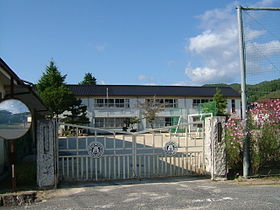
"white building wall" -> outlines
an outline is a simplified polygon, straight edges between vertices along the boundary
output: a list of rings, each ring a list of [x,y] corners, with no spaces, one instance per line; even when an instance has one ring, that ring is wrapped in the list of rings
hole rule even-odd
[[[241,99],[235,99],[236,113],[238,116],[241,116]]]
[[[82,98],[82,102],[88,107],[88,116],[91,122],[91,126],[94,126],[95,121],[93,120],[96,118],[124,118],[135,117],[142,118],[142,122],[138,126],[138,130],[143,130],[146,126],[146,120],[143,118],[142,113],[140,108],[140,104],[145,102],[146,97],[130,97],[129,108],[103,107],[94,108],[94,97],[89,98]],[[178,108],[167,108],[163,111],[157,114],[159,117],[163,117],[182,116],[181,122],[188,122],[188,114],[198,114],[198,109],[193,108],[193,98],[183,97],[185,98],[178,98]],[[235,99],[236,114],[240,114],[240,99]],[[231,114],[232,106],[231,99],[227,99],[227,106],[226,111]],[[114,98],[128,98],[126,97],[111,97]],[[101,97],[104,98],[106,97]]]

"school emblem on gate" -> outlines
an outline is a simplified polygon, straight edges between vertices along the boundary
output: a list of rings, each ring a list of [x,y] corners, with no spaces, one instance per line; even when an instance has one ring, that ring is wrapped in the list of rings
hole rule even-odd
[[[94,158],[99,158],[103,156],[104,152],[104,147],[101,143],[97,142],[91,142],[88,146],[88,154]]]
[[[170,141],[168,143],[167,141],[163,149],[164,150],[166,155],[171,156],[172,156],[176,155],[178,148],[178,146],[176,142]]]

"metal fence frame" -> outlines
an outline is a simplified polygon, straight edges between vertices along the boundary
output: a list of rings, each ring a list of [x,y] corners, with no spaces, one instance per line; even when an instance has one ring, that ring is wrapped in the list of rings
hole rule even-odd
[[[198,121],[200,122],[188,123],[156,129],[147,130],[133,133],[115,130],[109,130],[77,125],[60,123],[59,125],[69,126],[76,129],[75,136],[67,137],[57,137],[59,148],[58,161],[60,181],[98,181],[124,179],[162,177],[194,175],[205,175],[204,138],[204,121]],[[104,153],[102,157],[97,158],[91,157],[88,153],[88,145],[92,142],[96,142],[103,143],[104,149]],[[165,145],[168,141],[176,142],[178,151],[176,154],[172,155],[166,153],[164,149]],[[94,135],[90,136],[78,136],[80,128],[82,129],[94,131]],[[186,129],[184,133],[173,133],[171,132],[178,127]],[[191,129],[198,125],[202,125],[201,133],[195,129]],[[61,142],[64,142],[64,150]]]

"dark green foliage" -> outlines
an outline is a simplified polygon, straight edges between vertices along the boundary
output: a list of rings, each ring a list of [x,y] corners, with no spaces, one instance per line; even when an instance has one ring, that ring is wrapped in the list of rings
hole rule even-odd
[[[54,62],[55,61],[50,61],[49,66],[46,67],[46,71],[44,72],[42,76],[39,80],[37,85],[36,86],[39,92],[39,93],[44,91],[45,90],[49,87],[54,87],[58,88],[59,87],[63,84],[65,84],[65,79],[67,75],[63,75],[62,77],[61,73],[58,70]]]
[[[47,88],[43,91],[39,92],[40,97],[42,98],[44,102],[53,112],[56,116],[62,113],[68,109],[71,105],[75,97],[74,96],[72,92],[63,84],[61,86],[57,87],[49,87]]]
[[[85,124],[89,123],[89,119],[86,116],[86,106],[82,105],[80,100],[75,98],[74,94],[70,90],[66,85],[64,81],[65,81],[66,75],[64,75],[63,77],[52,60],[49,65],[46,69],[46,71],[40,79],[36,87],[40,96],[43,100],[46,105],[52,110],[53,114],[57,116],[68,110],[70,114],[66,114],[66,121],[73,123],[81,124]]]
[[[201,113],[212,113],[215,117],[217,114],[217,108],[216,103],[215,101],[211,101],[206,103],[202,103],[199,105],[199,109],[203,112]]]
[[[93,73],[86,73],[84,76],[84,77],[83,81],[78,84],[89,85],[96,85],[96,78],[91,74]]]
[[[39,95],[47,106],[52,110],[53,114],[57,116],[67,110],[73,101],[74,97],[74,95],[64,83],[66,76],[65,74],[63,77],[52,60],[49,65],[49,66],[46,67],[46,71],[44,72],[42,76],[39,80],[37,85],[36,85]]]
[[[75,99],[74,101],[73,99],[72,105],[66,110],[69,111],[65,114],[63,115],[67,118],[63,119],[64,122],[73,124],[77,124],[81,125],[90,123],[89,119],[87,116],[87,106],[83,105],[81,100],[79,99]]]
[[[227,104],[226,98],[223,95],[221,91],[221,89],[217,88],[216,91],[215,95],[213,96],[213,100],[216,104],[216,112],[217,116],[220,116],[225,115],[225,111]]]
[[[248,101],[248,103],[250,103],[258,101],[263,99],[280,98],[280,79],[276,79],[276,80],[262,82],[258,84],[254,85],[247,85]],[[227,85],[229,84],[207,84],[203,86],[212,87],[230,87],[239,92],[240,92],[241,89],[240,84],[234,83],[234,84]]]
[[[279,128],[275,125],[266,125],[259,131],[256,130],[252,131],[253,135],[253,138],[251,139],[252,145],[251,153],[252,159],[252,163],[253,173],[255,174],[260,172],[260,170],[267,168],[273,168],[277,167],[277,163],[280,164],[280,143],[279,138],[280,140]]]

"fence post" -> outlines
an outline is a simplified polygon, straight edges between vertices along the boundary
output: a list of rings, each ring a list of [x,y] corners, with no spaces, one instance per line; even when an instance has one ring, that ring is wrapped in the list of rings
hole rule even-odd
[[[225,130],[225,122],[226,118],[221,116],[216,116],[218,117],[207,117],[205,120],[205,154],[206,172],[210,173],[212,181],[213,180],[222,180],[226,179],[227,172],[226,157],[226,153]]]

